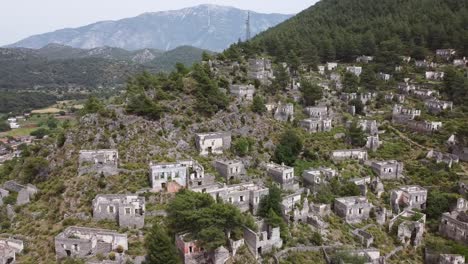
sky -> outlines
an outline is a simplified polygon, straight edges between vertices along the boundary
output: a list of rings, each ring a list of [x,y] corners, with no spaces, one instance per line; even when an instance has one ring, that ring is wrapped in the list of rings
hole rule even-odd
[[[123,18],[132,17],[147,12],[174,10],[201,4],[210,4],[225,5],[265,13],[278,13],[293,14],[301,11],[314,4],[318,0],[290,0],[286,1],[282,0],[1,0],[2,4],[0,11],[0,46],[12,43],[29,36],[48,32],[64,28],[77,27],[104,20],[115,20]]]

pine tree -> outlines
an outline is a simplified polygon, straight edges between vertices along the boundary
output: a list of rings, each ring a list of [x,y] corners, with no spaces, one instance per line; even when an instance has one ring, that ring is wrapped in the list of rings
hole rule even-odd
[[[146,240],[147,255],[144,264],[180,264],[181,262],[178,256],[174,243],[170,238],[166,231],[161,227],[159,225],[155,224],[152,229]]]

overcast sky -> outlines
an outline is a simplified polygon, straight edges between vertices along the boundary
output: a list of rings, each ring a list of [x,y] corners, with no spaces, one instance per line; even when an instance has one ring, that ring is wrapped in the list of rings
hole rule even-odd
[[[201,0],[0,0],[2,3],[0,10],[0,45],[10,44],[31,35],[38,34],[69,27],[77,27],[103,20],[114,20],[138,15],[145,12],[153,12],[158,11],[173,10],[207,3],[212,4],[225,5],[267,13],[284,13],[288,14],[297,13],[314,4],[318,0]]]

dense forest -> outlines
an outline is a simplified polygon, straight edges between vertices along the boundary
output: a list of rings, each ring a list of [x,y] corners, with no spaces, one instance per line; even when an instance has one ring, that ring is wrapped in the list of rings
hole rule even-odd
[[[167,52],[162,52],[153,59],[143,63],[139,63],[132,60],[134,53],[117,49],[110,49],[108,56],[100,57],[89,55],[89,51],[64,47],[50,47],[39,50],[21,49],[0,49],[0,88],[12,90],[23,89],[31,89],[37,86],[51,86],[58,87],[79,86],[94,89],[100,86],[111,87],[124,84],[129,77],[142,72],[144,69],[151,72],[168,72],[175,69],[175,63],[181,63],[188,66],[201,60],[204,50],[188,46],[184,46]]]
[[[38,92],[24,92],[20,93],[12,92],[8,92],[2,91],[0,94],[0,113],[7,113],[11,112],[15,113],[19,113],[49,106],[55,103],[58,97],[49,94]]]
[[[240,47],[249,54],[257,54],[261,52],[266,52],[276,57],[280,61],[286,61],[293,62],[299,59],[306,63],[324,62],[333,60],[350,61],[359,55],[374,55],[388,61],[390,54],[410,55],[414,58],[420,59],[439,48],[453,48],[457,50],[459,56],[468,56],[468,0],[381,0],[377,2],[373,0],[323,0],[287,21],[259,35],[248,43],[241,43],[232,46],[230,52]]]

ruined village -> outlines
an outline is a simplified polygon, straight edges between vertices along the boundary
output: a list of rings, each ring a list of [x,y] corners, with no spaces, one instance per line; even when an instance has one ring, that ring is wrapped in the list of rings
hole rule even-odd
[[[26,180],[9,179],[0,184],[1,223],[0,228],[0,263],[101,263],[105,264],[144,263],[146,252],[143,244],[153,226],[162,225],[172,217],[182,217],[184,212],[172,212],[171,207],[179,195],[193,195],[194,199],[209,199],[208,203],[228,205],[250,220],[232,230],[223,230],[222,243],[214,248],[194,230],[179,228],[170,241],[183,263],[295,263],[292,257],[310,254],[315,263],[345,263],[344,258],[355,257],[368,264],[407,263],[464,264],[465,256],[453,253],[453,248],[468,246],[468,178],[467,174],[468,148],[464,137],[453,129],[455,122],[466,122],[466,118],[458,107],[438,92],[444,81],[444,69],[449,66],[467,69],[467,60],[458,57],[454,50],[442,49],[423,62],[403,55],[395,71],[399,76],[380,72],[374,81],[383,88],[377,92],[364,89],[363,77],[373,61],[373,56],[359,56],[354,63],[327,62],[314,69],[274,62],[268,57],[242,58],[239,62],[213,56],[201,63],[216,78],[225,80],[226,85],[220,89],[230,100],[229,107],[208,118],[194,114],[183,116],[191,99],[181,98],[173,112],[156,121],[125,112],[125,102],[106,104],[104,113],[91,113],[80,116],[77,126],[67,131],[61,147],[50,138],[12,138],[2,141],[0,161],[6,166],[25,155],[43,156],[49,167],[43,173],[50,179],[34,185]],[[305,82],[317,86],[322,96],[312,101],[304,96]],[[280,77],[284,82],[279,93],[271,95],[266,92]],[[451,189],[454,193],[443,197],[441,188]],[[438,215],[439,208],[448,209]]]

